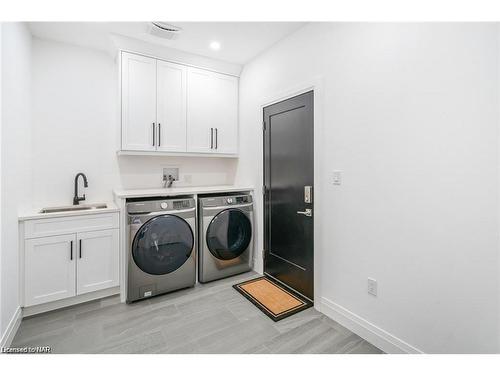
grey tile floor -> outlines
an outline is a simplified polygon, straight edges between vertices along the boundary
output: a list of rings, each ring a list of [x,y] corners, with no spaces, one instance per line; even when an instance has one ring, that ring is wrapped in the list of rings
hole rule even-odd
[[[245,274],[179,291],[129,305],[120,303],[117,296],[107,298],[23,319],[12,346],[52,346],[52,353],[356,353],[360,354],[382,353],[378,349],[339,324],[311,308],[275,323],[231,287],[234,283],[258,276],[251,272]]]

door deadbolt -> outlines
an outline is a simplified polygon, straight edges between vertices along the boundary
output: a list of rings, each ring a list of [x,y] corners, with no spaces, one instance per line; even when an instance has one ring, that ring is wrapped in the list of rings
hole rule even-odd
[[[307,203],[312,203],[312,186],[304,186],[304,202]]]

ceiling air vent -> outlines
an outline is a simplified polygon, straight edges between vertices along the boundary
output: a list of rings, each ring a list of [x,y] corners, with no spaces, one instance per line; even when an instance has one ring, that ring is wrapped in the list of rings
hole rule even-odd
[[[150,22],[149,34],[166,39],[176,39],[182,30],[181,28],[164,22]]]

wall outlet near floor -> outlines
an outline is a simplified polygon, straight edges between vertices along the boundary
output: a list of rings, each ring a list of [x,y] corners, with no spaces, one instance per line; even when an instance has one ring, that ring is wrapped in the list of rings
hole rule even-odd
[[[332,174],[332,181],[333,185],[341,185],[342,181],[342,171],[338,170],[334,170]]]
[[[377,296],[377,280],[376,280],[372,278],[368,278],[368,285],[367,283],[368,289],[367,287],[368,294],[370,294],[374,296]]]

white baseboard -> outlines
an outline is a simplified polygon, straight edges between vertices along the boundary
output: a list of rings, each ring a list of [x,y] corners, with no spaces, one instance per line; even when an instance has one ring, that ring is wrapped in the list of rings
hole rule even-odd
[[[67,307],[78,304],[83,303],[102,298],[118,294],[120,293],[120,287],[113,287],[80,295],[38,305],[23,307],[23,316],[26,317],[58,309]]]
[[[422,350],[418,349],[357,315],[330,300],[323,297],[320,300],[319,310],[324,314],[347,328],[375,346],[387,353],[394,354],[420,354],[424,353]]]
[[[21,323],[22,319],[22,311],[21,307],[18,307],[15,312],[10,321],[4,334],[1,338],[0,343],[0,348],[7,347],[11,346],[13,340]]]

